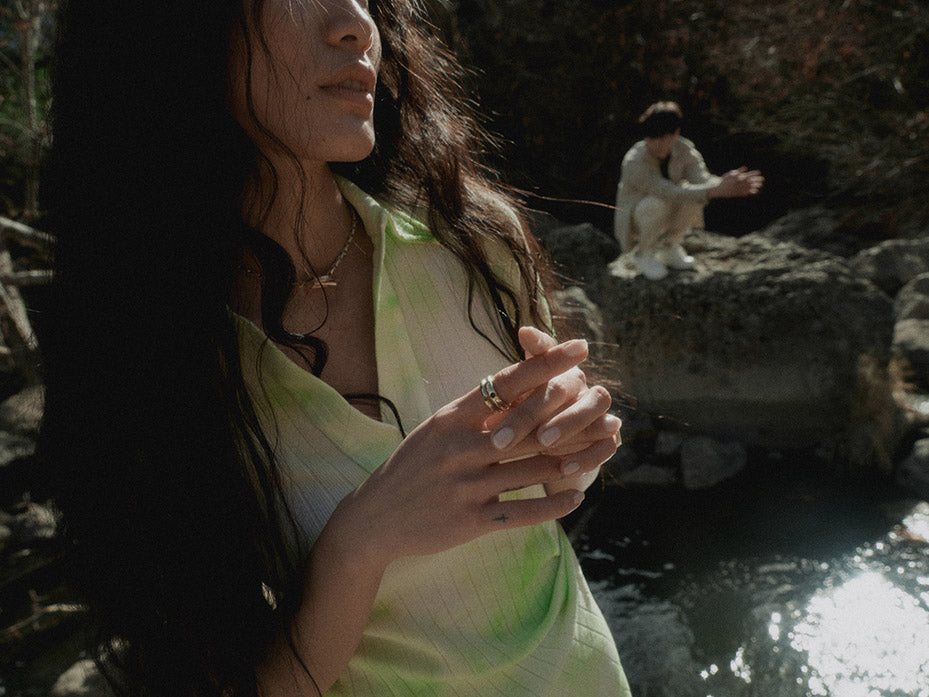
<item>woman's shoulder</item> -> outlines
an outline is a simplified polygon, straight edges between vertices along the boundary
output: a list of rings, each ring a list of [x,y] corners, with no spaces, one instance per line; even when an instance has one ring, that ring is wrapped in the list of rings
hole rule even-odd
[[[339,187],[346,199],[358,212],[370,233],[377,234],[382,231],[386,237],[404,243],[438,242],[451,234],[449,225],[439,215],[433,215],[427,204],[402,207],[379,196],[369,194],[349,179],[336,176]],[[531,253],[532,247],[527,228],[517,209],[508,198],[485,186],[472,186],[467,189],[472,211],[503,222],[503,231],[490,234],[475,235],[470,243],[479,245],[494,272],[511,280],[518,278],[518,269],[514,256],[514,246],[522,247],[519,253]]]
[[[428,207],[401,208],[379,196],[371,195],[349,179],[336,175],[336,180],[344,197],[357,212],[369,231],[380,230],[402,241],[411,242],[428,242],[435,239],[428,222]]]

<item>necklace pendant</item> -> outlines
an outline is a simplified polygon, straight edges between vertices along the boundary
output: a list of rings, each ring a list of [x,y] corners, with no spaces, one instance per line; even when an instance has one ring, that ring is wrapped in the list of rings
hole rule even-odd
[[[320,276],[319,278],[309,278],[302,282],[301,285],[305,285],[312,289],[318,287],[330,287],[334,288],[337,284],[330,274]]]

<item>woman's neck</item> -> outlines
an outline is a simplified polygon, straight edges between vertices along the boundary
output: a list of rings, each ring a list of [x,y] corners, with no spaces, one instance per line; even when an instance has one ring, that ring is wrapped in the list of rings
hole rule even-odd
[[[343,395],[373,394],[378,392],[372,283],[372,243],[364,233],[361,221],[355,220],[357,232],[351,243],[347,245],[355,214],[346,203],[330,170],[312,172],[314,176],[288,177],[286,168],[278,167],[276,196],[271,196],[270,178],[259,179],[246,197],[245,219],[283,247],[290,256],[299,277],[304,275],[304,255],[318,275],[327,274],[336,259],[342,259],[332,284],[324,286],[300,283],[293,288],[278,319],[287,332],[309,333],[326,343],[328,358],[319,377]],[[263,286],[260,275],[248,271],[253,260],[246,258],[231,297],[230,308],[265,329],[262,303]],[[281,343],[278,347],[299,366],[307,368],[305,356],[291,344]],[[372,418],[380,418],[379,404],[358,403],[357,408]],[[263,208],[268,212],[261,221],[256,219]],[[250,218],[249,211],[258,211]]]
[[[324,273],[338,256],[344,245],[351,228],[353,214],[344,199],[332,173],[325,163],[312,169],[306,167],[301,170],[295,163],[275,163],[276,182],[269,170],[264,170],[246,196],[245,214],[247,222],[259,228],[261,232],[276,242],[287,252],[299,273],[307,261],[318,274]]]

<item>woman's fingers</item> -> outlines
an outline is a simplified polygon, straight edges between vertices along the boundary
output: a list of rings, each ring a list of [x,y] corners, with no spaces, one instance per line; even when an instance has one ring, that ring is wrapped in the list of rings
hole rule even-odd
[[[573,404],[557,413],[536,429],[537,440],[542,447],[551,448],[561,441],[569,439],[587,428],[607,413],[611,405],[611,398],[609,392],[601,386],[594,386],[584,390]],[[617,432],[621,423],[615,416],[600,424]]]
[[[485,489],[487,496],[492,497],[507,492],[522,489],[537,484],[542,484],[562,478],[562,457],[543,453],[527,457],[490,464],[482,474],[482,485]]]
[[[549,496],[527,499],[499,501],[489,503],[484,511],[489,527],[488,532],[497,529],[507,529],[537,524],[565,516],[576,508],[584,499],[584,493],[573,489],[569,489]]]
[[[607,438],[596,441],[587,447],[563,457],[560,466],[560,473],[562,477],[573,477],[592,470],[601,465],[608,460],[615,454],[618,444],[615,438]]]
[[[520,344],[526,354],[526,358],[541,354],[553,347],[557,344],[556,340],[551,336],[532,326],[524,326],[519,329],[518,335]]]
[[[523,489],[536,484],[545,484],[593,470],[615,454],[619,440],[613,435],[609,435],[587,443],[563,455],[547,454],[538,454],[519,459],[500,462],[488,466],[481,474],[481,487],[488,497],[494,497],[502,493]]]
[[[541,354],[504,368],[491,377],[491,385],[501,403],[510,404],[520,400],[523,396],[573,368],[586,359],[588,352],[587,342],[583,340],[572,340],[555,346]],[[456,417],[461,417],[473,424],[482,424],[492,413],[493,408],[479,386],[463,398],[455,403],[453,409]],[[522,408],[522,403],[513,410]]]
[[[587,468],[603,449],[568,436],[565,453],[541,455],[535,438],[529,437],[542,423],[567,409],[567,416],[553,422],[564,429],[584,432],[583,420],[590,435],[595,437],[596,400],[582,398],[588,390],[583,372],[576,367],[587,357],[587,341],[577,340],[551,345],[553,340],[537,330],[523,330],[519,335],[529,358],[499,371],[490,380],[497,399],[513,405],[504,412],[493,411],[498,405],[486,384],[440,409],[410,433],[391,456],[345,501],[344,508],[359,511],[356,518],[369,528],[386,532],[380,553],[387,559],[443,550],[495,529],[528,525],[564,516],[576,507],[584,497],[579,492],[566,490],[556,495],[528,501],[499,501],[502,492],[561,480],[566,456]],[[503,421],[489,434],[486,426],[502,415]],[[516,427],[505,425],[508,418]]]
[[[573,402],[586,388],[586,378],[581,370],[574,368],[554,378],[532,392],[497,425],[492,434],[493,443],[498,449],[521,443],[538,428],[540,422],[545,421]]]
[[[611,440],[617,447],[622,443],[619,429],[621,425],[621,420],[610,414],[605,414],[580,432],[570,437],[563,438],[555,445],[545,450],[546,454],[566,457],[600,440]]]
[[[508,366],[497,373],[492,380],[498,392],[505,401],[512,401],[583,362],[588,357],[588,345],[585,339],[577,339],[558,344],[545,351],[519,363]]]
[[[532,326],[524,326],[519,329],[519,343],[524,352],[526,360],[540,354],[557,345],[557,341],[550,335]],[[485,421],[486,430],[493,430],[507,414],[504,412],[494,412]],[[523,399],[525,395],[510,401],[511,406],[515,406]]]

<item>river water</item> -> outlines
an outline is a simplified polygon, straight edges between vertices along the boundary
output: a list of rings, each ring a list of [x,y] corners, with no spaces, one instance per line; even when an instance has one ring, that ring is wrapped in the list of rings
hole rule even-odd
[[[736,479],[708,491],[690,492],[672,488],[625,488],[613,485],[590,496],[595,502],[573,527],[573,535],[581,564],[617,640],[634,697],[929,697],[929,505],[883,481],[848,483],[811,459],[780,458],[757,464]]]
[[[567,521],[581,564],[614,634],[635,697],[929,697],[929,503],[915,499],[884,480],[851,483],[831,474],[812,458],[764,459],[736,478],[707,491],[687,492],[680,488],[592,487],[584,507]],[[80,656],[73,632],[64,632],[45,651],[20,665],[21,674],[0,677],[0,697],[41,697],[64,669]]]

